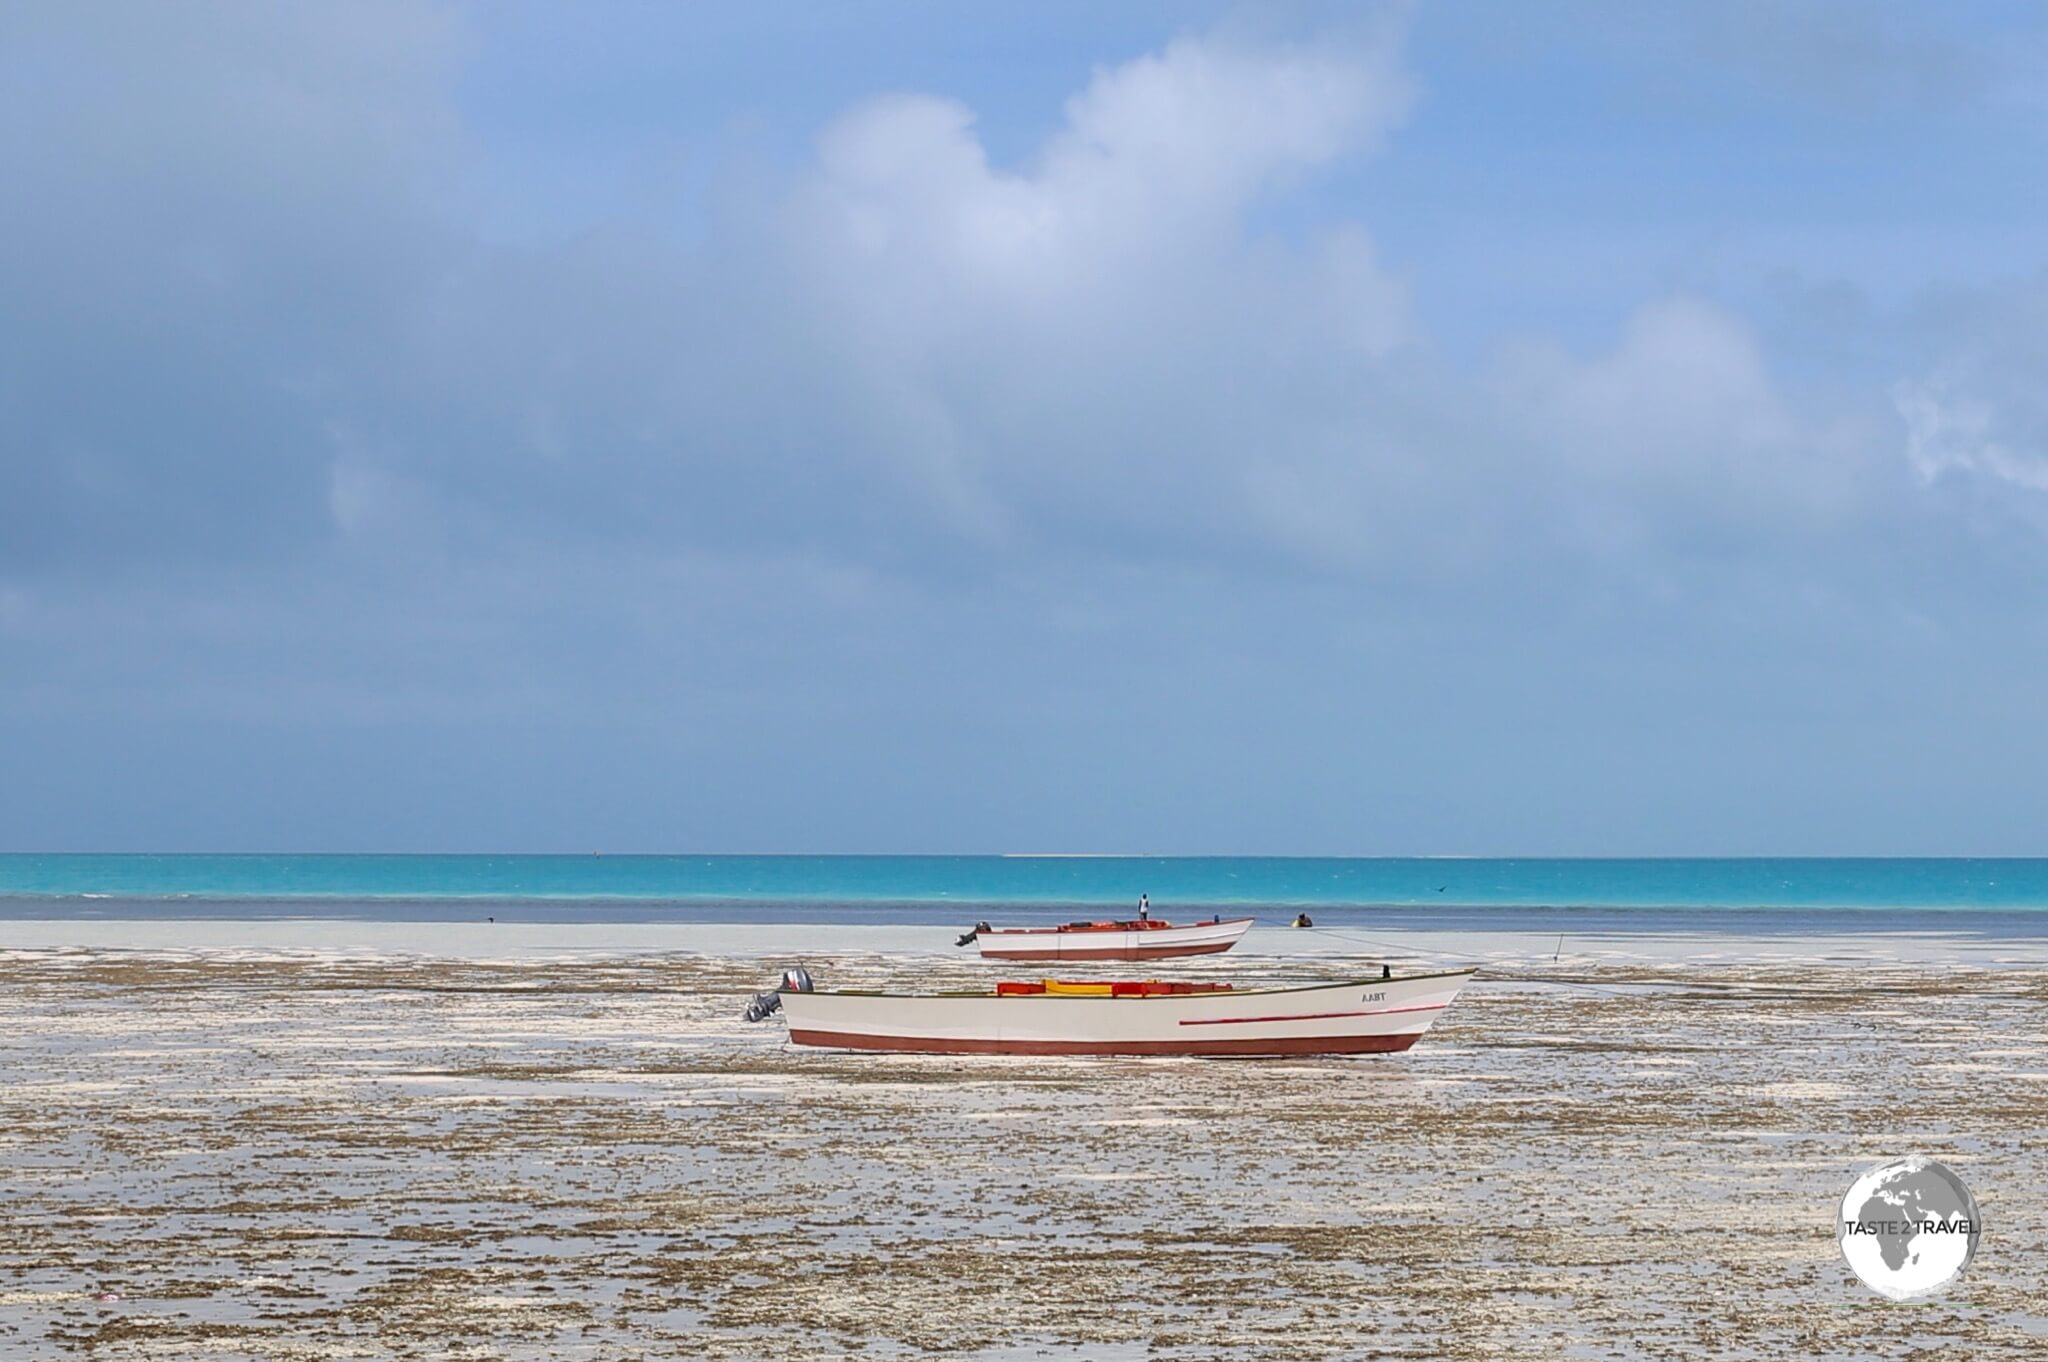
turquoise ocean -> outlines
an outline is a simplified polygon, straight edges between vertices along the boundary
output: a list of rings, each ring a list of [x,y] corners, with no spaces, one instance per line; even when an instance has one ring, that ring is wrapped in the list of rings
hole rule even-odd
[[[1278,921],[1305,910],[1327,925],[1368,924],[1439,929],[1557,930],[1713,928],[1773,932],[1945,931],[2048,936],[2048,859],[1376,858],[917,856],[0,854],[0,918],[315,918],[404,921],[660,922],[964,924],[978,920],[1049,921],[1128,908],[1148,894],[1156,917],[1242,912]]]

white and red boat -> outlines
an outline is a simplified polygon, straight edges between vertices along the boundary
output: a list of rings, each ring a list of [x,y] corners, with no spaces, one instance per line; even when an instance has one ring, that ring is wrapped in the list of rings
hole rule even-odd
[[[1219,953],[1232,948],[1254,922],[1251,917],[1218,919],[1185,925],[1146,919],[1071,923],[1045,928],[992,928],[978,924],[972,935],[983,958],[1019,961],[1077,961],[1100,960],[1131,961]]]
[[[1430,1028],[1475,973],[1467,970],[1273,989],[1235,989],[1228,985],[1145,982],[1001,984],[994,993],[900,995],[871,992],[792,991],[788,986],[778,995],[794,1044],[833,1048],[954,1054],[1266,1056],[1381,1053],[1407,1050]]]

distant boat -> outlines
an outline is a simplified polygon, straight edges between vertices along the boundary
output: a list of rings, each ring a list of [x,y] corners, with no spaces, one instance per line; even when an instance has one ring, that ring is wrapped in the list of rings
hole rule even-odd
[[[1139,1056],[1168,1055],[1254,1057],[1383,1053],[1407,1050],[1426,1032],[1474,975],[1466,970],[1288,988],[1237,990],[1228,985],[1145,982],[1002,984],[993,993],[896,994],[810,991],[781,991],[778,998],[794,1044],[842,1049],[957,1054]]]
[[[1179,926],[1164,921],[1140,919],[1117,921],[1079,922],[1044,928],[993,928],[979,924],[960,944],[975,940],[984,959],[1027,961],[1145,960],[1218,953],[1231,949],[1255,921],[1251,917],[1220,919]]]

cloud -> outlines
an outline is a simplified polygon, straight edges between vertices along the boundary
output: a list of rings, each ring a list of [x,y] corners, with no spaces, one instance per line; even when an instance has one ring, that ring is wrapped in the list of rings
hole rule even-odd
[[[1930,484],[1951,476],[1979,476],[2033,491],[2048,491],[2048,456],[2014,448],[1995,436],[2000,416],[1991,405],[1938,381],[1920,382],[1902,381],[1894,390],[1894,401],[1906,428],[1906,455],[1920,481]]]
[[[997,546],[1035,538],[1159,541],[1170,535],[1210,536],[1237,519],[1248,483],[1316,437],[1290,422],[1327,423],[1346,373],[1388,356],[1407,338],[1406,297],[1356,223],[1318,229],[1302,244],[1254,236],[1246,214],[1262,195],[1372,144],[1405,112],[1410,96],[1387,35],[1347,45],[1241,50],[1219,41],[1178,40],[1160,54],[1102,71],[1066,105],[1066,124],[1020,169],[992,166],[964,105],[908,95],[870,102],[822,133],[817,163],[796,194],[784,246],[818,311],[805,328],[821,340],[848,423],[874,464],[916,491],[963,537]],[[1287,526],[1269,518],[1265,531],[1286,538]]]
[[[1697,298],[1679,296],[1646,305],[1630,319],[1623,337],[1611,352],[1577,365],[1556,352],[1534,354],[1526,375],[1530,405],[1545,418],[1574,433],[1575,452],[1609,470],[1684,475],[1700,461],[1727,462],[1785,442],[1792,425],[1769,381],[1754,339],[1734,316]]]
[[[1980,512],[1989,509],[2016,513],[2025,524],[2046,525],[2037,494],[2048,490],[2048,401],[2042,396],[2048,380],[2048,276],[2035,276],[1967,290],[1949,290],[1925,302],[1914,321],[1939,356],[1919,375],[1893,383],[1890,397],[1903,430],[1903,455],[1917,483],[1938,502],[1943,494],[1961,494]]]
[[[485,544],[603,546],[636,558],[701,551],[811,558],[900,573],[1030,571],[1057,555],[1232,569],[1427,577],[1621,540],[1637,546],[1719,525],[1833,514],[1857,470],[1842,438],[1786,399],[1743,323],[1697,296],[1646,304],[1611,352],[1582,359],[1538,338],[1513,350],[1499,375],[1466,375],[1435,356],[1407,286],[1360,219],[1308,210],[1299,190],[1392,136],[1416,98],[1394,25],[1288,44],[1193,36],[1093,74],[1035,150],[1007,165],[990,157],[968,105],[915,93],[871,98],[821,128],[809,163],[722,200],[696,240],[629,217],[571,238],[512,245],[469,232],[436,208],[430,185],[465,153],[449,89],[465,38],[435,13],[273,20],[211,46],[185,34],[169,76],[105,35],[62,30],[42,40],[68,57],[92,164],[31,157],[19,166],[26,201],[46,203],[20,264],[45,335],[9,334],[21,362],[0,406],[14,433],[0,479],[17,520],[0,551],[0,574],[369,554],[447,564]],[[139,71],[182,111],[142,132],[115,89]],[[1540,529],[1521,523],[1534,503],[1560,507]],[[129,401],[95,400],[112,373]]]
[[[1338,40],[1248,47],[1219,38],[1177,40],[1157,54],[1100,70],[1066,105],[1064,122],[1016,166],[993,164],[966,105],[916,94],[870,99],[821,128],[809,163],[719,204],[703,240],[691,242],[629,219],[563,242],[450,248],[427,229],[412,237],[413,257],[437,263],[353,356],[301,390],[304,414],[327,442],[314,497],[346,532],[369,518],[372,489],[404,488],[409,532],[497,533],[531,544],[601,540],[640,555],[697,548],[823,556],[890,570],[1011,570],[1063,551],[1136,559],[1353,561],[1372,528],[1376,468],[1410,458],[1375,414],[1374,387],[1394,381],[1412,336],[1407,294],[1358,222],[1256,225],[1305,179],[1367,151],[1401,119],[1411,96],[1393,29]]]
[[[1058,282],[1062,298],[1102,282],[1105,269],[1152,258],[1161,244],[1210,244],[1212,236],[1236,237],[1241,213],[1261,190],[1370,147],[1406,113],[1413,92],[1397,64],[1393,34],[1351,40],[1249,49],[1218,39],[1179,38],[1161,52],[1098,72],[1065,106],[1065,124],[1017,171],[993,167],[974,133],[974,113],[955,101],[906,94],[873,100],[836,120],[821,136],[811,201],[828,233],[867,261],[942,267],[961,281],[1003,292]]]

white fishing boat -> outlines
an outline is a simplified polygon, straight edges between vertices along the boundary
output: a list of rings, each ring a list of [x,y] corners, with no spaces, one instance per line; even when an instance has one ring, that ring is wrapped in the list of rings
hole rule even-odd
[[[973,939],[984,959],[1019,961],[1133,961],[1219,953],[1231,949],[1254,922],[1250,917],[1218,919],[1179,926],[1165,921],[1143,919],[1070,923],[1044,928],[993,928],[981,923],[961,942]]]
[[[835,1048],[956,1054],[1266,1056],[1381,1053],[1407,1050],[1430,1028],[1475,973],[1464,970],[1283,988],[1236,989],[1227,984],[1141,982],[1000,984],[994,992],[916,995],[814,991],[803,971],[792,971],[779,994],[763,995],[756,1005],[764,1016],[780,1002],[794,1044]]]

